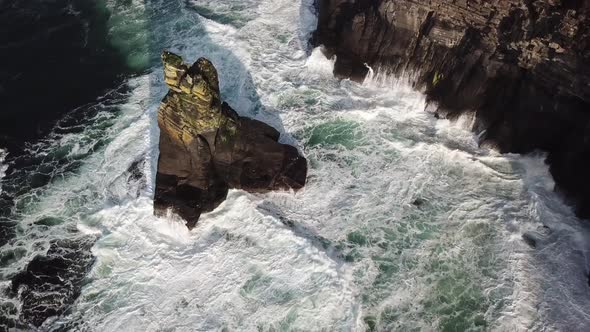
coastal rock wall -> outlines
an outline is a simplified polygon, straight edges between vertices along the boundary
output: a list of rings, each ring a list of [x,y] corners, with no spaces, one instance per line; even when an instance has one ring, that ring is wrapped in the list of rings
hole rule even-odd
[[[278,143],[280,132],[259,121],[239,116],[225,103],[221,102],[217,71],[209,60],[202,58],[189,67],[180,56],[165,51],[162,56],[166,83],[170,90],[163,100],[158,113],[158,123],[160,130],[160,150],[154,202],[155,214],[164,214],[169,208],[185,219],[189,228],[194,226],[202,213],[211,211],[224,201],[230,188],[241,189],[252,192],[264,192],[272,190],[300,189],[304,186],[307,174],[307,162],[293,146]]]
[[[439,116],[452,117],[465,112],[476,112],[476,122],[473,129],[480,135],[482,143],[491,144],[503,152],[525,153],[541,149],[549,152],[548,162],[559,189],[577,203],[579,215],[590,217],[590,82],[590,0],[514,0],[494,1],[470,0],[319,0],[320,18],[314,40],[315,44],[324,46],[328,56],[336,56],[335,74],[361,81],[369,71],[365,64],[398,75],[405,73],[416,75],[415,86],[424,91]]]

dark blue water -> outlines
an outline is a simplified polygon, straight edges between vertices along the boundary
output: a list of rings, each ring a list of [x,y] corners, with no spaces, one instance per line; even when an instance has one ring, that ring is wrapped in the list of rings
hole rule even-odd
[[[13,157],[21,153],[25,144],[44,136],[64,113],[95,100],[109,90],[118,85],[125,76],[131,73],[119,52],[110,45],[108,35],[107,22],[110,14],[99,0],[35,0],[31,1],[11,0],[1,0],[0,5],[0,148],[8,149]]]
[[[9,154],[4,162],[8,165],[0,193],[0,248],[13,241],[22,230],[18,225],[19,206],[14,202],[16,197],[48,183],[54,175],[75,171],[78,164],[57,154],[53,155],[31,153],[51,131],[56,134],[83,130],[79,122],[93,113],[95,109],[86,106],[94,103],[99,99],[111,100],[125,92],[117,89],[123,80],[140,71],[128,67],[122,54],[111,45],[107,23],[111,14],[106,8],[102,0],[0,0],[0,148]],[[18,275],[1,275],[0,280],[10,280],[10,286],[2,291],[0,305],[0,331],[10,327],[26,328],[28,322],[39,326],[47,316],[59,314],[67,304],[75,300],[86,270],[93,264],[89,250],[93,239],[73,235],[73,239],[52,242],[46,255],[36,257]],[[24,252],[5,248],[0,252],[0,266],[5,266],[17,259]],[[16,308],[13,302],[21,285],[26,285],[26,290],[20,296],[21,303],[32,310],[21,312],[21,322],[15,321]],[[50,227],[64,221],[54,218],[39,220],[43,227]],[[47,294],[52,292],[56,295],[48,299]]]

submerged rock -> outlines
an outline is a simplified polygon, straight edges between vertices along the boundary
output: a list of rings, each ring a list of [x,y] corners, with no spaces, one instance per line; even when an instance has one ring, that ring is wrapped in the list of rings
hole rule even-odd
[[[530,247],[535,248],[536,248],[537,244],[537,239],[532,234],[528,233],[524,233],[522,236],[522,238]]]
[[[465,112],[476,112],[475,130],[484,143],[493,145],[503,152],[525,153],[539,149],[548,150],[551,170],[559,189],[571,197],[577,204],[579,215],[590,217],[590,77],[590,1],[548,0],[529,1],[523,0],[490,1],[476,0],[378,0],[372,1],[350,0],[319,0],[319,24],[314,39],[315,45],[323,45],[328,56],[336,55],[335,74],[363,81],[368,72],[367,64],[375,70],[383,70],[391,74],[414,74],[416,87],[423,90],[437,113],[442,117],[451,118]]]
[[[163,100],[158,113],[158,124],[160,128],[160,150],[154,202],[155,214],[160,215],[171,209],[186,220],[189,228],[193,228],[202,213],[211,211],[224,201],[230,188],[241,189],[251,192],[265,192],[273,190],[299,189],[304,186],[307,174],[307,162],[293,146],[278,143],[280,132],[259,121],[239,116],[229,105],[221,102],[217,71],[209,60],[201,58],[191,66],[186,65],[180,56],[166,51],[162,55],[166,85],[171,89]]]
[[[14,276],[11,281],[11,293],[19,298],[21,304],[19,318],[22,323],[39,327],[50,317],[63,314],[74,302],[80,294],[84,279],[91,268],[95,259],[91,252],[91,248],[95,242],[96,238],[91,236],[77,238],[57,240],[52,240],[47,254],[37,256],[32,259],[24,270]]]

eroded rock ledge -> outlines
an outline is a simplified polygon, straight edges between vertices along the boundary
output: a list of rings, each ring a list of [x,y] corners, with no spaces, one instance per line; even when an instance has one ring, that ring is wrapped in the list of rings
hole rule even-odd
[[[209,60],[201,58],[191,66],[184,63],[180,56],[165,51],[162,56],[166,83],[170,90],[163,100],[158,113],[158,123],[160,130],[160,150],[154,202],[155,213],[160,215],[171,209],[186,220],[189,228],[194,227],[202,212],[212,211],[225,199],[229,188],[241,189],[252,192],[264,192],[272,190],[300,189],[304,186],[307,174],[307,162],[293,146],[278,143],[280,132],[259,121],[239,116],[229,105],[221,102],[217,71]]]
[[[590,0],[513,0],[495,1],[473,0],[318,0],[320,8],[319,24],[314,38],[317,45],[323,44],[329,56],[336,55],[335,74],[361,81],[367,73],[366,63],[374,68],[385,68],[395,74],[412,72],[416,74],[416,87],[426,92],[429,100],[436,102],[438,115],[451,117],[464,112],[476,112],[476,123],[474,129],[485,143],[495,144],[502,152],[526,153],[539,148],[549,152],[548,161],[558,189],[567,194],[577,205],[579,215],[590,218]]]

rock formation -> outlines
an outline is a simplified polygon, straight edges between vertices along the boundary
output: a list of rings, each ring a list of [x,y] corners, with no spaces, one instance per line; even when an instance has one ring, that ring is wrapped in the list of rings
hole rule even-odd
[[[50,317],[63,314],[73,304],[80,294],[86,276],[92,267],[95,259],[91,251],[96,239],[93,235],[75,238],[52,240],[46,254],[34,257],[28,264],[24,270],[12,277],[10,290],[8,294],[17,297],[20,301],[19,322],[11,321],[8,316],[5,322],[9,327],[29,330],[27,324],[39,327]],[[37,222],[53,222],[50,217]],[[3,322],[0,316],[0,329]]]
[[[541,149],[549,153],[548,161],[558,189],[567,194],[577,205],[579,214],[587,218],[590,214],[590,0],[510,0],[496,1],[474,0],[319,0],[320,14],[318,28],[314,37],[314,44],[323,44],[328,56],[336,55],[335,74],[362,81],[367,73],[366,63],[372,67],[385,69],[394,74],[412,73],[416,75],[416,87],[424,91],[439,116],[453,117],[463,112],[476,112],[475,130],[484,143],[493,144],[501,151],[523,153]]]
[[[184,63],[180,56],[165,51],[162,56],[166,83],[170,90],[163,100],[158,113],[158,124],[161,131],[160,140],[160,150],[154,202],[155,214],[162,214],[169,208],[186,220],[189,228],[193,228],[202,212],[213,211],[226,197],[229,188],[234,188],[254,192],[263,192],[274,190],[300,189],[304,186],[307,174],[307,161],[300,155],[295,147],[278,143],[280,132],[259,121],[239,116],[225,103],[221,102],[217,71],[209,60],[201,58],[191,66]]]

